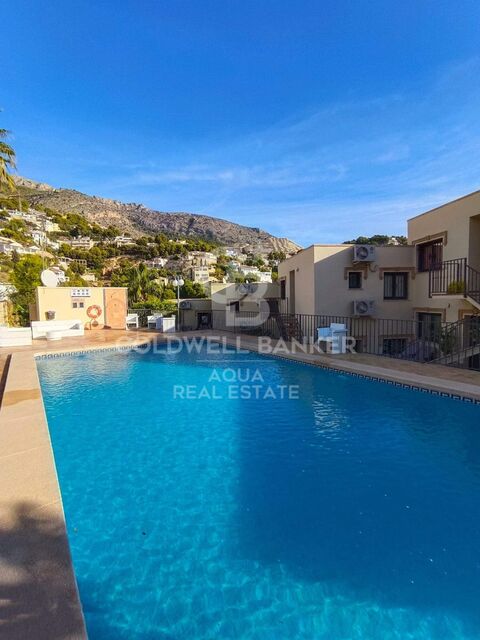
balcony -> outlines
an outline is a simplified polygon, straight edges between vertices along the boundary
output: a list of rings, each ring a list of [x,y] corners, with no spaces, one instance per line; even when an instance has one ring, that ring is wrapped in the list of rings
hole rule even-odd
[[[466,298],[476,307],[480,309],[480,272],[469,266],[466,258],[460,258],[435,264],[429,271],[429,297],[441,295],[458,296]]]

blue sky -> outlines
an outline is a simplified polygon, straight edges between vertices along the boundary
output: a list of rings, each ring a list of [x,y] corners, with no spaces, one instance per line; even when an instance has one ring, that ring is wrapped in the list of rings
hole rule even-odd
[[[10,40],[4,49],[0,93],[0,126],[13,130],[19,173],[40,181],[168,211],[188,211],[222,217],[294,239],[301,244],[342,241],[361,234],[405,232],[404,219],[480,187],[480,3],[460,1],[363,1],[201,0],[100,0],[96,3],[67,0],[20,0],[2,4],[2,22]]]

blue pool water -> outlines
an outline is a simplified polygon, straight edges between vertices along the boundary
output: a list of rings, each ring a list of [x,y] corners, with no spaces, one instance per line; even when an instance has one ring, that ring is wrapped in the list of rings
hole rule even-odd
[[[90,638],[114,640],[298,640],[479,639],[480,629],[480,407],[254,354],[161,353],[103,352],[37,361],[64,503],[73,558]],[[277,397],[238,399],[228,382],[237,368],[237,379],[255,375],[260,394],[270,387]],[[277,385],[298,385],[299,399],[281,399]],[[173,398],[173,385],[189,385],[191,399]]]

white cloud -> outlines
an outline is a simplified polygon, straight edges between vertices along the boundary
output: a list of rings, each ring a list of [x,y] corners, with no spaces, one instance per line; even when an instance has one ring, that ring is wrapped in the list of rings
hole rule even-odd
[[[367,100],[353,100],[294,117],[225,145],[194,148],[179,155],[176,162],[150,157],[141,168],[127,168],[110,187],[111,191],[164,210],[188,210],[215,215],[289,236],[301,242],[341,241],[356,235],[374,233],[404,233],[406,218],[480,187],[480,87],[477,80],[480,74],[480,60],[475,58],[449,67],[426,83],[415,93],[400,92]]]

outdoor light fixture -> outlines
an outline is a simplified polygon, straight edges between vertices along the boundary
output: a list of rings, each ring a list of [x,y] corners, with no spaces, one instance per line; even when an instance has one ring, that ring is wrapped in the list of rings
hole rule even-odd
[[[180,287],[184,285],[184,280],[180,277],[175,277],[173,281],[173,285],[177,287],[177,330],[179,330],[180,326]]]

